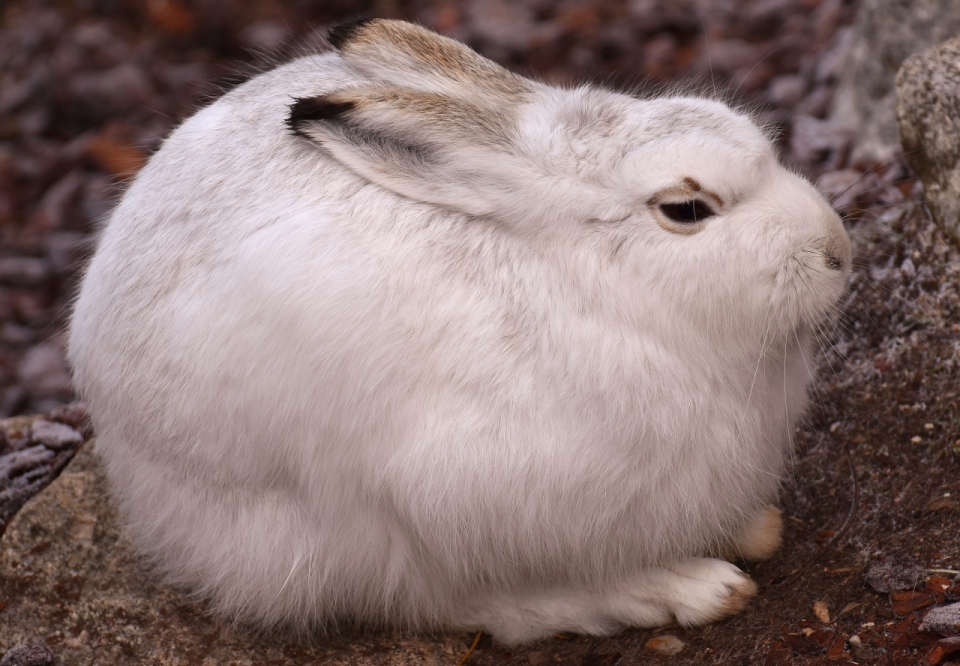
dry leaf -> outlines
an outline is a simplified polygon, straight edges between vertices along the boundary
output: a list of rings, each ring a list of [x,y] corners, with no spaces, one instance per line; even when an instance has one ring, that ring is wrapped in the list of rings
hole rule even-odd
[[[109,174],[126,178],[135,174],[144,165],[146,158],[140,150],[133,146],[120,143],[106,136],[98,136],[91,139],[87,145],[87,154],[105,171]]]

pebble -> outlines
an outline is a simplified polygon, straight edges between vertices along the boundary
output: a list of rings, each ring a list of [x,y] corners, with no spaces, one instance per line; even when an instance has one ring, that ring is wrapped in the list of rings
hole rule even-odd
[[[920,631],[936,633],[946,636],[950,636],[960,634],[960,603],[955,603],[935,608],[934,608],[925,615],[920,627]]]
[[[892,559],[887,561],[876,563],[870,566],[865,574],[865,581],[875,592],[886,593],[904,590],[911,590],[922,584],[926,577],[925,569],[913,561]]]
[[[32,423],[31,434],[34,440],[53,450],[62,450],[82,443],[83,438],[81,434],[67,425],[41,419]]]
[[[41,642],[35,641],[30,643],[12,648],[0,659],[0,666],[51,666],[54,662],[54,657]]]
[[[667,634],[655,637],[649,640],[645,644],[645,648],[663,655],[670,656],[678,654],[686,647],[685,643],[675,636]]]
[[[827,605],[823,600],[819,600],[813,603],[812,609],[815,616],[821,623],[828,624],[831,620],[829,610]]]

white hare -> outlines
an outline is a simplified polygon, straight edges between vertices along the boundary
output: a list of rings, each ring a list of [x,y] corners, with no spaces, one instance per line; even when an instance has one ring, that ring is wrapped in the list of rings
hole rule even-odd
[[[184,123],[142,170],[114,212],[86,275],[73,317],[69,351],[78,389],[89,404],[111,481],[137,543],[173,581],[210,596],[219,609],[238,619],[310,629],[351,621],[416,628],[484,629],[505,642],[529,641],[561,631],[603,634],[624,626],[705,623],[739,610],[756,589],[745,573],[710,553],[767,557],[779,543],[780,518],[767,504],[775,497],[811,377],[812,333],[842,295],[850,262],[849,242],[839,218],[809,184],[780,166],[769,140],[748,117],[716,101],[691,97],[639,99],[587,86],[561,90],[514,75],[453,41],[407,23],[377,20],[343,26],[330,34],[337,52],[302,58],[240,86]]]

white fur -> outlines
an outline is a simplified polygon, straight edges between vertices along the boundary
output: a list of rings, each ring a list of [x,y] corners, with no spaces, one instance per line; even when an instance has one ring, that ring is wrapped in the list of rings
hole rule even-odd
[[[385,167],[320,123],[304,138],[284,125],[293,100],[378,84],[343,55],[327,54],[301,59],[251,80],[183,124],[143,169],[111,217],[76,302],[69,347],[77,386],[88,403],[113,487],[137,541],[171,579],[212,596],[220,609],[242,619],[307,628],[348,619],[404,626],[482,627],[504,641],[526,641],[562,630],[602,633],[623,625],[706,622],[737,609],[753,584],[731,564],[697,558],[743,531],[775,495],[812,373],[812,329],[832,308],[843,291],[850,252],[841,222],[809,184],[780,167],[769,142],[748,118],[715,101],[687,97],[640,100],[592,88],[560,90],[533,83],[521,94],[489,102],[508,115],[509,132],[490,137],[423,123],[391,124],[387,130],[427,136],[439,156],[427,181],[415,167]],[[725,203],[695,234],[676,233],[658,222],[654,198],[677,187],[691,177]],[[844,264],[838,271],[824,267],[825,242]],[[390,110],[368,113],[373,133]]]

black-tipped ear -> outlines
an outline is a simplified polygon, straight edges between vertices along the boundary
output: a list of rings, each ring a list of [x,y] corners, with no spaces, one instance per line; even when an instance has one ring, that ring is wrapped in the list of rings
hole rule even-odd
[[[353,101],[332,101],[323,96],[319,97],[296,99],[290,107],[290,112],[286,123],[295,134],[306,136],[303,130],[305,123],[337,119],[353,109],[355,105]]]
[[[374,19],[368,18],[364,18],[340,24],[330,28],[328,35],[328,39],[333,46],[339,51],[343,44],[354,37],[369,23]]]

